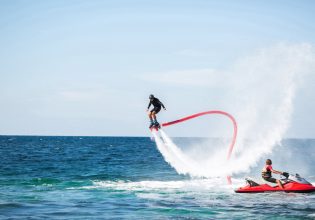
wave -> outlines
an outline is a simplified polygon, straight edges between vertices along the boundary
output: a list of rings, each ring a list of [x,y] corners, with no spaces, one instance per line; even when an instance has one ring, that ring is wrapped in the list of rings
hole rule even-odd
[[[151,192],[156,191],[163,192],[170,191],[174,192],[183,191],[232,191],[232,188],[225,184],[225,179],[219,178],[214,178],[212,179],[194,179],[188,180],[166,181],[134,181],[136,182],[128,181],[105,181],[97,180],[93,181],[93,185],[89,186],[85,186],[79,187],[82,189],[102,189],[123,191],[142,192]]]

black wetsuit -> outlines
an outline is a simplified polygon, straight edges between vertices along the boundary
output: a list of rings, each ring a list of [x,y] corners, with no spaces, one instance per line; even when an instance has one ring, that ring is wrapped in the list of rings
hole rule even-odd
[[[150,100],[150,102],[148,106],[148,110],[150,108],[151,104],[155,107],[151,110],[152,113],[153,111],[157,114],[161,109],[162,106],[165,110],[165,107],[162,102],[158,99],[156,98],[152,98],[154,99]]]

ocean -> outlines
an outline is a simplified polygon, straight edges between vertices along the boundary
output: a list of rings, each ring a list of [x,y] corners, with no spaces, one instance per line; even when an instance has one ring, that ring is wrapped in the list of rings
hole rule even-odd
[[[189,175],[178,174],[175,169],[166,162],[154,142],[148,137],[76,137],[30,136],[0,136],[0,219],[153,219],[281,219],[315,219],[315,194],[277,193],[251,194],[238,194],[234,192],[234,188],[245,184],[244,177],[248,175],[259,176],[265,157],[261,159],[248,173],[240,173],[232,178],[233,182],[232,186],[226,184],[226,179],[221,177],[203,178],[190,177]],[[272,156],[274,167],[281,170],[298,172],[311,182],[315,183],[315,140],[309,139],[286,139],[267,156]],[[175,138],[174,142],[181,146],[191,142],[191,138]],[[194,142],[198,142],[198,138],[194,138]]]

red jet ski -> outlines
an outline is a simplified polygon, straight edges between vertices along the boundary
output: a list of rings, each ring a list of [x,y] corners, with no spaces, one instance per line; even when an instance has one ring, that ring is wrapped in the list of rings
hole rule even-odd
[[[272,192],[276,192],[281,191],[289,193],[289,192],[300,193],[306,193],[315,192],[315,187],[310,183],[303,178],[298,174],[294,175],[288,175],[285,179],[281,179],[284,189],[281,189],[278,185],[276,186],[271,186],[267,184],[259,184],[251,179],[250,178],[246,178],[247,185],[243,187],[238,188],[238,189],[234,191],[237,193],[257,193]]]

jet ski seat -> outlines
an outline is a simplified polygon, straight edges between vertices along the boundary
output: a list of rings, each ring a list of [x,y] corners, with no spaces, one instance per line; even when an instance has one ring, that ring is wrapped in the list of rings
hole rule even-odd
[[[252,178],[249,177],[245,178],[245,179],[248,185],[249,185],[252,187],[261,185],[259,183],[255,182]]]

